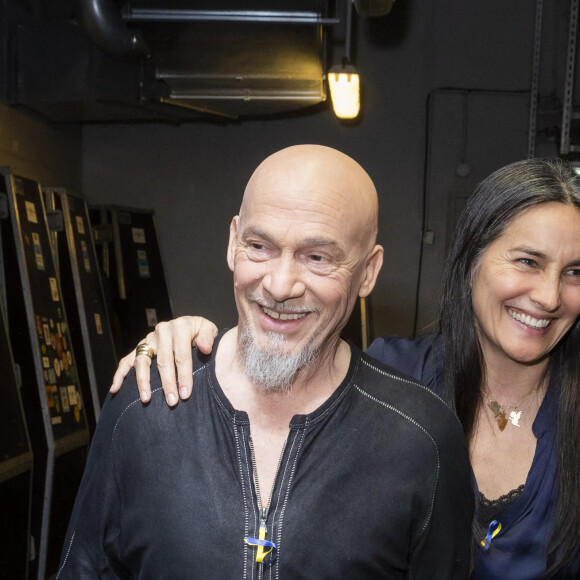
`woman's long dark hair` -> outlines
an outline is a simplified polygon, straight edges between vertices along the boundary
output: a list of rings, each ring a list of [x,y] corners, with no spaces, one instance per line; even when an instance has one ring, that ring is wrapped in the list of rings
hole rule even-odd
[[[488,247],[503,233],[514,218],[527,209],[548,202],[556,202],[580,207],[580,180],[568,163],[561,160],[532,159],[514,163],[498,170],[478,185],[461,216],[447,262],[441,299],[439,323],[445,345],[445,383],[448,400],[455,409],[469,440],[473,434],[476,416],[481,400],[480,390],[485,379],[482,352],[477,336],[472,302],[471,277]],[[551,353],[547,372],[560,380],[560,394],[558,424],[558,467],[559,493],[555,526],[548,550],[548,577],[567,563],[577,554],[580,544],[580,495],[578,488],[580,477],[580,317]]]

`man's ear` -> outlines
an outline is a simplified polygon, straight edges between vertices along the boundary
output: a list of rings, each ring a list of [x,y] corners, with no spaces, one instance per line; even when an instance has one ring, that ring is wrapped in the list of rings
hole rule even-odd
[[[228,265],[231,271],[234,272],[235,253],[237,245],[238,224],[239,220],[239,216],[234,216],[230,225],[230,231],[228,247],[227,254],[227,259]]]
[[[378,275],[383,263],[383,256],[384,252],[383,247],[379,245],[375,245],[368,258],[363,279],[359,291],[359,297],[363,298],[368,296],[374,288]]]

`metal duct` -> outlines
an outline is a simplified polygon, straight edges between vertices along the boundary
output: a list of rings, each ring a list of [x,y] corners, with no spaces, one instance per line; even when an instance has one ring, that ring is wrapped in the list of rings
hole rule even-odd
[[[26,107],[58,122],[99,122],[138,121],[185,122],[203,120],[224,122],[227,118],[239,119],[291,113],[326,101],[325,74],[326,27],[340,25],[340,19],[329,9],[328,0],[278,0],[274,11],[271,0],[195,0],[196,11],[188,10],[185,21],[174,21],[175,12],[194,3],[190,0],[131,0],[131,7],[119,0],[65,0],[72,4],[65,18],[47,12],[46,20],[24,19],[12,21],[15,68],[7,67],[13,94],[2,97],[2,77],[0,73],[0,100]],[[64,4],[63,0],[43,0],[49,5]],[[149,60],[134,60],[149,53]],[[147,20],[139,20],[146,9]],[[3,39],[0,29],[0,54]],[[19,4],[23,0],[6,0]]]
[[[113,0],[80,0],[80,20],[89,37],[100,49],[109,55],[121,59],[137,59],[148,58],[152,55],[148,45],[140,31],[129,30],[124,23],[120,12]]]

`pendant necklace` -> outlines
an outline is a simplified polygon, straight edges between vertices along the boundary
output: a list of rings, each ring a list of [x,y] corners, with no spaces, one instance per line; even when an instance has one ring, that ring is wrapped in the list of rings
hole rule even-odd
[[[493,412],[500,431],[504,430],[509,420],[514,427],[520,427],[519,421],[522,415],[522,411],[517,411],[517,406],[526,399],[533,393],[537,391],[539,387],[535,387],[535,388],[513,404],[507,405],[502,405],[496,400],[492,400],[486,392],[481,389],[482,393],[488,401],[487,405]],[[512,410],[506,418],[507,409],[512,409]]]

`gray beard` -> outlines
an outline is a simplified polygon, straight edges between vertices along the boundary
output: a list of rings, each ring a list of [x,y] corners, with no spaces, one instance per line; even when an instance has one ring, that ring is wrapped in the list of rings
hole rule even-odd
[[[286,336],[282,334],[273,332],[267,332],[268,345],[263,349],[256,345],[248,325],[239,334],[238,345],[246,375],[261,392],[284,393],[289,392],[300,371],[310,365],[318,358],[319,350],[309,341],[298,354],[288,354],[284,352],[282,347],[286,341]]]

